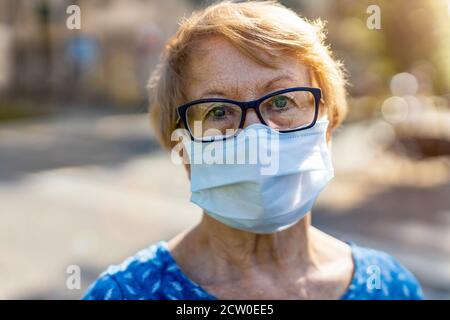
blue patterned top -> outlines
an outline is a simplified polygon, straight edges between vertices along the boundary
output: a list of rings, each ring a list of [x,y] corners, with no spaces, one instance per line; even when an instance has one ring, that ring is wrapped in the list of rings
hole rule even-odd
[[[209,300],[217,298],[206,291],[200,286],[187,277],[181,270],[172,256],[164,240],[140,251],[135,255],[126,259],[122,264],[110,266],[88,289],[83,298],[89,300],[152,300],[165,299],[176,300],[180,299],[187,300]],[[346,300],[357,299],[423,299],[422,291],[418,282],[412,274],[394,258],[386,253],[367,248],[360,247],[350,242],[355,267],[350,285],[341,298]]]

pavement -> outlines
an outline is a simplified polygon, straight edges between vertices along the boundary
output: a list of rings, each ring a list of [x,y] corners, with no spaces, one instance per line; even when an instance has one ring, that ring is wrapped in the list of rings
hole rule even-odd
[[[154,139],[145,115],[105,115],[93,113],[80,113],[0,125],[0,299],[79,299],[85,289],[109,264],[117,263],[144,247],[162,239],[168,239],[182,230],[195,224],[201,217],[200,209],[189,202],[189,188],[187,176],[183,166],[173,164],[168,153],[161,150]],[[376,121],[369,123],[347,124],[335,134],[332,147],[336,173],[336,177],[319,199],[313,213],[313,224],[322,229],[344,240],[386,251],[396,257],[414,273],[422,284],[427,298],[450,299],[450,161],[444,157],[413,161],[387,151],[385,147],[393,135],[385,124]],[[73,265],[81,267],[81,288],[68,289],[68,268]]]

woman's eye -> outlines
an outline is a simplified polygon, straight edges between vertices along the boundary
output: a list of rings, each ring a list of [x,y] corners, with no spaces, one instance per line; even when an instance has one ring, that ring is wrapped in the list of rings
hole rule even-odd
[[[273,98],[271,102],[271,106],[275,109],[284,109],[288,106],[289,100],[289,98],[285,96],[277,96]]]
[[[226,111],[224,107],[213,107],[207,114],[208,118],[209,116],[217,119],[218,118],[222,118],[226,115]]]

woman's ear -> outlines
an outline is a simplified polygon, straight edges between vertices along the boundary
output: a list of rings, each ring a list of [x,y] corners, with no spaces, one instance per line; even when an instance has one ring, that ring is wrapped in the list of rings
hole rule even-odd
[[[191,167],[189,161],[189,157],[186,148],[184,144],[182,144],[182,147],[177,150],[178,155],[182,161],[188,175],[188,179],[190,180]]]
[[[309,67],[309,71],[310,83],[312,87],[315,87],[319,88],[321,87],[319,82],[317,73],[313,70],[310,68]],[[323,94],[324,94],[322,89],[322,96],[319,102],[319,110],[318,119],[320,119],[324,116],[328,116],[327,115],[325,107],[325,102]]]
[[[330,144],[331,144],[332,136],[331,129],[329,127],[327,128],[326,137],[327,145]]]
[[[189,163],[185,163],[184,166],[186,170],[188,175],[188,179],[191,180],[191,168]]]
[[[172,153],[172,157],[177,157],[181,159],[182,163],[187,171],[189,180],[190,180],[190,174],[191,170],[189,160],[189,155],[186,149],[186,144],[182,141],[190,141],[190,137],[183,125],[179,125],[177,122],[177,126],[174,131],[171,137],[170,148]]]

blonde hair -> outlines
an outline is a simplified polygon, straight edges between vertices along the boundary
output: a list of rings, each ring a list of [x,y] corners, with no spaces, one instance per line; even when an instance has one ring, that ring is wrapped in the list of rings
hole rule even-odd
[[[177,127],[177,118],[176,107],[185,102],[185,98],[183,76],[185,72],[185,67],[196,42],[209,35],[217,35],[225,38],[245,55],[263,65],[270,65],[267,59],[263,59],[263,54],[273,57],[279,57],[284,54],[292,55],[311,68],[313,79],[322,90],[324,101],[320,108],[325,107],[330,123],[329,138],[333,129],[337,128],[344,118],[347,110],[344,74],[342,64],[334,59],[328,46],[324,45],[325,35],[322,21],[318,20],[311,22],[275,1],[254,1],[242,2],[222,1],[194,13],[188,18],[183,19],[176,34],[168,40],[162,54],[160,63],[150,77],[149,86],[149,111],[152,126],[161,143],[167,148],[172,147],[171,134]]]

